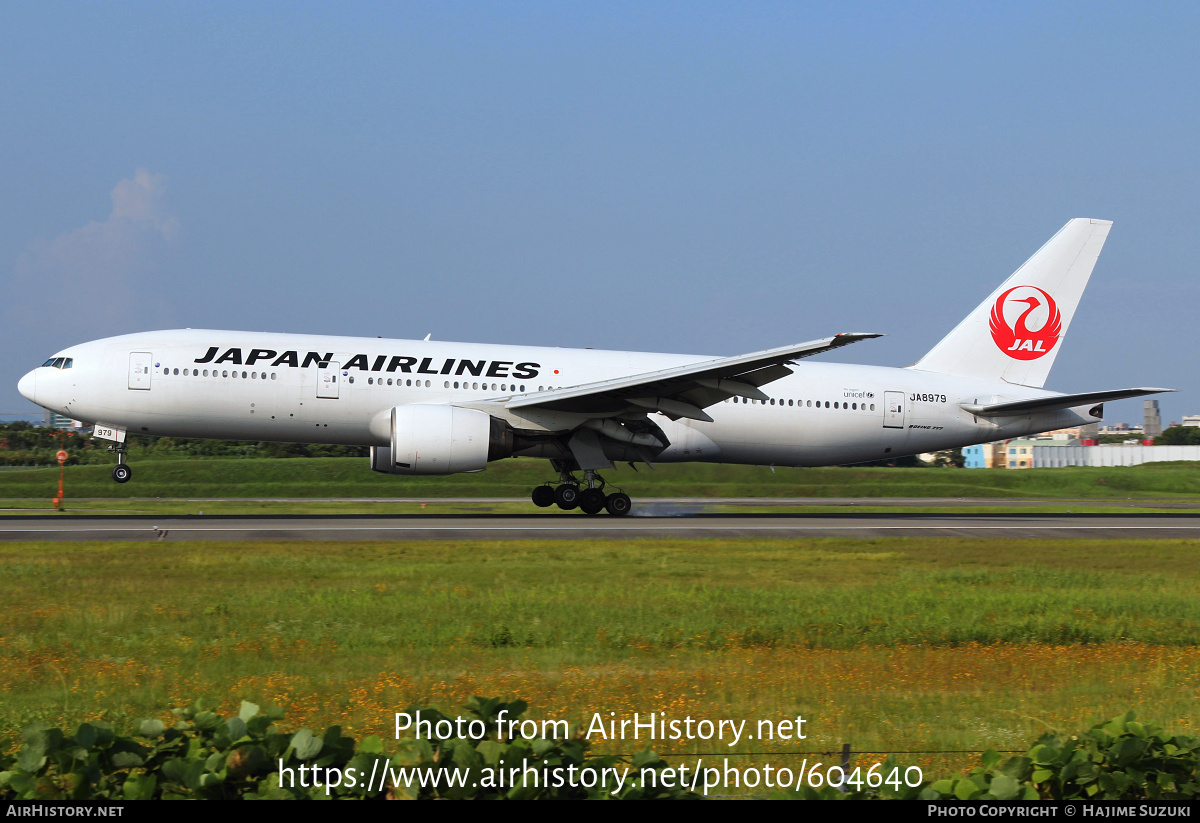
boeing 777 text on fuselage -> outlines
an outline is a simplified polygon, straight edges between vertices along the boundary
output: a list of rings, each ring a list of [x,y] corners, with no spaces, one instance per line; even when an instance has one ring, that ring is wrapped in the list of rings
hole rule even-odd
[[[367,445],[372,469],[389,474],[434,475],[482,471],[490,461],[514,457],[548,458],[559,479],[532,492],[535,504],[623,515],[632,507],[627,494],[608,491],[599,472],[620,462],[703,462],[790,466],[821,466],[869,461],[959,447],[1094,422],[1106,401],[1157,393],[1166,389],[1137,388],[1064,395],[1042,389],[1111,226],[1107,220],[1073,219],[915,365],[897,368],[799,361],[879,334],[851,333],[735,357],[717,358],[684,355],[186,329],[132,334],[76,345],[60,352],[20,379],[19,392],[45,409],[94,425],[94,435],[114,442],[116,482],[131,479],[124,446],[128,433],[180,437]]]

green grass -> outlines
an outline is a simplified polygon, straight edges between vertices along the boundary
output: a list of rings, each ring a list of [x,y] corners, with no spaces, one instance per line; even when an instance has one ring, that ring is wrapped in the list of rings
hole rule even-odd
[[[807,715],[813,735],[806,748],[828,750],[850,741],[858,750],[1021,748],[1047,728],[1071,731],[1132,708],[1175,731],[1197,732],[1194,696],[1200,685],[1200,544],[1194,541],[1020,541],[949,539],[674,540],[313,543],[0,543],[0,730],[11,734],[34,717],[66,725],[97,717],[124,723],[208,694],[233,712],[241,699],[281,704],[289,711],[289,726],[341,723],[357,734],[390,734],[392,712],[428,699],[452,707],[472,694],[523,697],[537,716],[584,722],[593,710],[757,719]],[[920,763],[943,771],[967,761],[929,756]]]
[[[667,465],[635,472],[624,466],[604,473],[608,480],[637,498],[664,497],[914,497],[1120,500],[1128,498],[1200,499],[1200,466],[1188,463],[1103,469],[1089,468],[1040,469],[1019,471],[993,470],[850,468],[795,469],[695,464]],[[147,461],[134,464],[135,479],[124,485],[111,482],[109,466],[73,466],[66,469],[66,498],[316,498],[367,497],[394,498],[493,497],[526,498],[533,486],[555,478],[546,461],[521,459],[496,462],[483,473],[433,477],[388,476],[370,471],[366,460],[353,458],[308,458],[300,459],[199,459]],[[0,472],[0,499],[26,498],[48,500],[56,495],[59,472],[56,468]]]

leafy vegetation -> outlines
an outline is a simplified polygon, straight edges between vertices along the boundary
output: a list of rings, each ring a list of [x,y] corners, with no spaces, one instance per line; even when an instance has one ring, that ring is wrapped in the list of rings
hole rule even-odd
[[[703,795],[663,779],[668,763],[649,748],[628,758],[614,755],[589,758],[587,737],[529,737],[511,733],[527,709],[526,702],[473,697],[458,716],[444,715],[437,707],[412,705],[402,713],[408,725],[423,721],[424,731],[400,740],[390,755],[377,735],[358,742],[334,725],[319,736],[305,728],[293,733],[271,731],[283,712],[243,702],[237,716],[222,719],[204,700],[172,712],[178,720],[170,729],[157,718],[139,721],[135,735],[120,735],[107,723],[84,722],[73,736],[40,722],[26,726],[18,753],[0,757],[0,800],[125,799],[701,799]],[[881,764],[843,769],[835,787],[826,771],[813,769],[796,781],[797,787],[774,793],[779,799],[1062,800],[1194,800],[1199,793],[1200,739],[1183,735],[1167,736],[1159,726],[1139,723],[1132,711],[1077,736],[1044,735],[1027,753],[1004,762],[993,748],[967,776],[926,782],[901,766],[894,754]],[[705,775],[705,790],[730,778],[727,768]]]
[[[1182,735],[1168,736],[1159,726],[1137,722],[1135,713],[1131,712],[1095,726],[1083,734],[1066,737],[1047,733],[1023,756],[1014,757],[1001,764],[1001,755],[993,749],[984,755],[982,764],[965,778],[936,781],[919,795],[922,799],[995,800],[1176,800],[1195,800],[1200,793],[1197,770],[1200,765],[1200,738]]]
[[[1200,427],[1182,426],[1174,426],[1163,431],[1161,435],[1154,439],[1155,445],[1200,445]]]
[[[965,801],[979,800],[1024,801],[1048,800],[1063,801],[1194,801],[1200,793],[1197,771],[1200,766],[1200,738],[1183,735],[1168,736],[1158,725],[1139,723],[1133,711],[1075,735],[1045,734],[1026,754],[1003,761],[998,751],[990,748],[968,775],[909,786],[898,780],[896,758],[889,758],[871,782],[856,769],[842,788],[804,786],[774,795],[780,799],[871,799],[880,798]]]
[[[685,788],[665,787],[651,775],[668,767],[665,761],[649,750],[634,756],[625,780],[618,779],[627,764],[617,756],[587,757],[587,739],[505,738],[499,720],[520,721],[527,704],[474,697],[467,703],[466,713],[450,718],[431,706],[411,706],[403,713],[427,722],[429,734],[401,739],[394,754],[385,754],[382,738],[373,735],[358,743],[334,725],[319,736],[304,728],[292,734],[270,729],[283,713],[277,709],[261,712],[258,706],[244,701],[237,716],[222,719],[204,700],[172,712],[178,720],[171,728],[158,719],[141,720],[134,735],[118,735],[108,723],[84,722],[73,736],[43,723],[30,724],[23,732],[23,745],[15,755],[0,756],[0,800],[161,799],[691,799],[699,796]]]

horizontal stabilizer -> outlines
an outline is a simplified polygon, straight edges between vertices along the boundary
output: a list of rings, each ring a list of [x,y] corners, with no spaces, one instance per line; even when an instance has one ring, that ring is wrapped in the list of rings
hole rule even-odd
[[[1132,388],[1128,389],[1051,396],[1027,400],[987,405],[971,404],[960,404],[964,410],[981,417],[1000,417],[1021,416],[1076,407],[1159,393],[1176,391],[1171,389],[1153,388]]]

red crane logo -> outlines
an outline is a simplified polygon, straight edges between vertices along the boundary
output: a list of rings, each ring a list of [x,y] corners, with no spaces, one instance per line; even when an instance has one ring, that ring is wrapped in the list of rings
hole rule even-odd
[[[1053,298],[1041,288],[1030,286],[1017,286],[1006,291],[999,296],[990,313],[990,329],[995,344],[1009,357],[1020,360],[1032,360],[1040,358],[1052,350],[1061,335],[1061,315]],[[1007,302],[1028,304],[1011,327],[1005,318],[1004,308]],[[1046,308],[1044,320],[1038,330],[1031,330],[1027,324],[1031,314],[1044,304]],[[1009,300],[1010,295],[1019,288],[1035,291],[1042,299],[1035,295]]]

